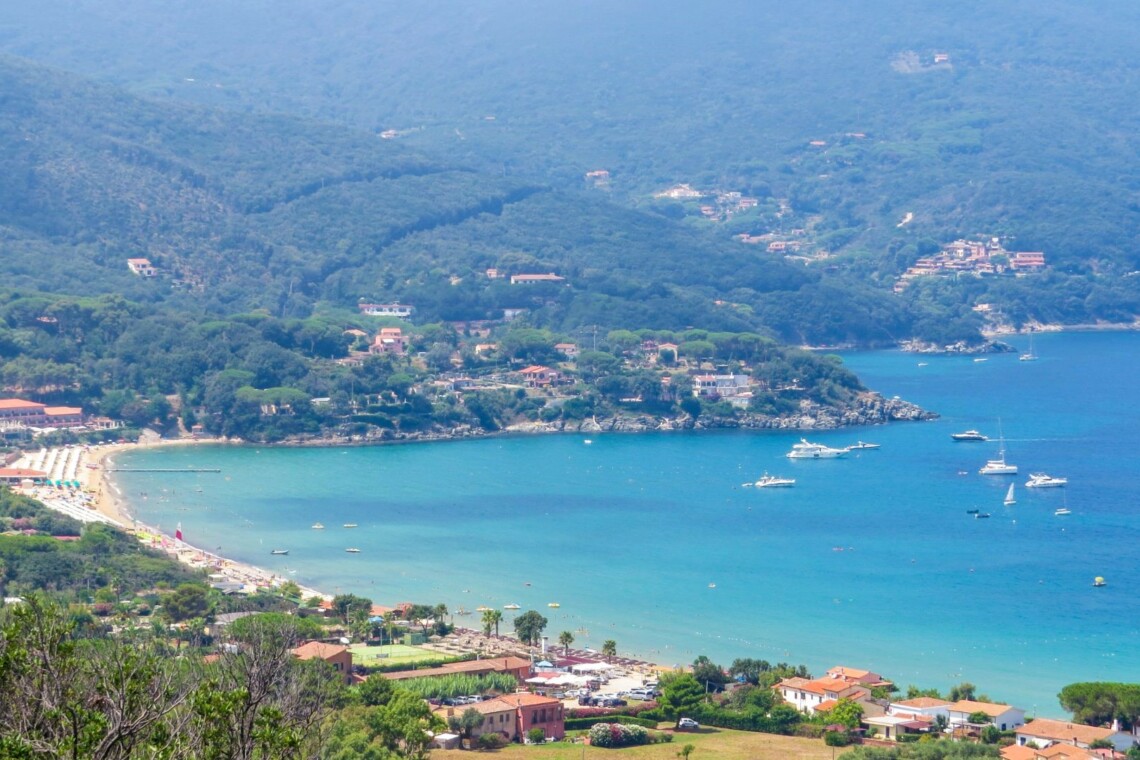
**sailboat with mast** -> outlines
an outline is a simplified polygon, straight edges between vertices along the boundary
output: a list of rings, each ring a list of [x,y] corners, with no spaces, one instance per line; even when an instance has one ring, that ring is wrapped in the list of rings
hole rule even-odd
[[[1004,506],[1011,506],[1016,504],[1015,495],[1015,484],[1011,483],[1003,501]]]
[[[999,419],[999,449],[997,458],[988,460],[985,464],[979,471],[980,474],[987,475],[1016,475],[1018,471],[1017,466],[1007,462],[1005,458],[1004,437],[1001,431],[1001,425]]]
[[[1019,356],[1019,361],[1034,361],[1038,358],[1034,352],[1033,347],[1033,333],[1029,332],[1029,345],[1027,351]]]

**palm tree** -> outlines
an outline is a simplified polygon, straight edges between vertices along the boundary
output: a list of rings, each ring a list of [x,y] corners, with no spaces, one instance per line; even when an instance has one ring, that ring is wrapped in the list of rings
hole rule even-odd
[[[608,657],[616,657],[617,653],[616,645],[616,641],[611,639],[612,640],[605,640],[602,645],[601,650],[602,655]]]
[[[569,631],[562,631],[559,636],[559,642],[564,648],[564,654],[568,654],[569,647],[574,642],[574,635]]]
[[[498,636],[499,630],[499,625],[503,616],[501,611],[493,609],[484,610],[481,620],[484,631],[484,635],[489,637],[492,627],[495,629],[495,635]]]

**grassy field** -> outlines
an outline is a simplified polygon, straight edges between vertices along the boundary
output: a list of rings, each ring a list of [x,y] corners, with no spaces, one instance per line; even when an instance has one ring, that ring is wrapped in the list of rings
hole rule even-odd
[[[368,665],[386,663],[405,663],[410,665],[423,660],[436,659],[441,657],[440,653],[416,647],[398,644],[379,646],[368,646],[358,643],[349,647],[352,654],[354,663]]]
[[[620,760],[676,760],[678,753],[685,744],[692,744],[695,748],[691,757],[724,760],[830,760],[847,752],[847,748],[833,750],[825,745],[821,739],[805,739],[767,734],[708,728],[694,733],[678,733],[672,743],[617,749],[592,748],[581,744],[555,743],[538,746],[512,745],[487,755],[498,760],[581,760],[585,758]],[[432,750],[432,760],[471,760],[471,751],[449,750]]]

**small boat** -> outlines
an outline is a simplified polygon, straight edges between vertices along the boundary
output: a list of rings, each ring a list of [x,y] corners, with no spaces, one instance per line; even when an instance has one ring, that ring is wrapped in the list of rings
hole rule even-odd
[[[271,551],[271,555],[288,555],[289,551],[288,549],[274,549]]]
[[[788,458],[799,459],[839,458],[848,454],[847,449],[841,449],[833,448],[820,444],[810,443],[805,439],[801,439],[801,442],[794,444],[791,451],[786,455]]]
[[[1033,337],[1031,332],[1029,339],[1029,345],[1027,351],[1019,355],[1019,361],[1034,361],[1038,358],[1033,350]]]
[[[975,515],[979,513],[981,511],[978,509],[969,509],[965,511],[967,514],[971,514]]]
[[[583,443],[586,445],[591,445],[593,442],[593,440],[591,439],[584,439]]]
[[[1010,506],[1015,504],[1016,502],[1014,494],[1015,490],[1015,484],[1011,483],[1004,499],[1002,503],[1006,506]]]
[[[493,608],[483,605],[481,605],[477,607],[475,611],[480,613],[488,611]]]
[[[978,441],[983,442],[989,440],[987,436],[975,430],[971,429],[960,433],[955,433],[951,434],[951,438],[955,441],[961,442],[972,441]]]
[[[1106,586],[1106,580],[1100,576],[1095,577],[1092,585],[1095,587],[1102,587]]]
[[[854,445],[845,447],[848,451],[859,450],[865,450],[878,449],[880,448],[880,444],[859,441]]]
[[[356,528],[359,526],[355,523],[346,523],[342,525],[345,528]]]
[[[454,614],[462,616],[466,616],[471,614],[470,611],[462,607],[458,608]]]
[[[511,610],[516,610],[521,609],[520,605],[513,603],[502,606],[504,609]]]
[[[716,588],[716,584],[714,583],[709,583],[707,588],[714,589]]]
[[[551,608],[560,608],[560,603],[556,602],[549,602],[547,606]]]
[[[919,367],[923,367],[928,366],[928,363],[926,362],[920,362],[916,365]]]
[[[755,482],[754,486],[758,488],[787,487],[795,486],[796,479],[782,478],[765,473],[762,477]]]
[[[318,522],[312,525],[311,528],[316,530],[320,530],[324,529],[324,525]]]
[[[1053,477],[1043,473],[1032,473],[1025,485],[1028,488],[1036,488],[1063,487],[1068,483],[1066,478]]]
[[[350,553],[360,553],[361,550],[359,548],[351,547],[345,549],[345,552]]]
[[[1059,516],[1070,515],[1072,511],[1067,508],[1063,507],[1055,510],[1055,516]]]
[[[983,519],[992,517],[989,513],[978,512],[974,514],[974,519]]]
[[[979,363],[988,361],[988,357],[977,357],[972,360],[976,363]]]

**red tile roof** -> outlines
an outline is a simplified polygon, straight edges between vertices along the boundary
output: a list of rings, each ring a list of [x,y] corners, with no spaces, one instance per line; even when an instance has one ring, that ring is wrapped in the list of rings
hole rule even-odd
[[[326,660],[349,650],[344,646],[314,641],[310,641],[295,648],[291,652],[301,660],[316,659]]]

